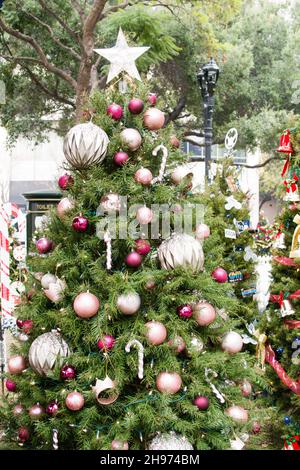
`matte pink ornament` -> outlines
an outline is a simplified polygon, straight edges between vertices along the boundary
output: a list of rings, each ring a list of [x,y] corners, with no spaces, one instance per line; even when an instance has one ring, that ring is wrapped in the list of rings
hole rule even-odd
[[[25,442],[29,439],[30,435],[28,428],[24,426],[23,426],[19,428],[18,433],[18,437],[20,441],[24,443]]]
[[[142,143],[142,138],[140,134],[136,129],[132,128],[126,128],[121,132],[120,137],[122,142],[124,146],[126,146],[129,150],[134,151],[138,150]]]
[[[26,360],[23,356],[19,355],[14,355],[16,356],[11,356],[8,360],[8,371],[12,374],[13,374],[17,375],[22,373],[26,368],[27,367]]]
[[[135,251],[139,254],[143,256],[147,255],[151,250],[151,246],[149,242],[148,241],[143,239],[140,239],[135,241],[136,246]]]
[[[21,404],[16,404],[13,410],[13,414],[16,416],[20,415],[25,412],[23,405]]]
[[[129,157],[127,153],[119,151],[119,152],[116,153],[113,158],[114,159],[114,163],[118,166],[122,166],[128,161]]]
[[[41,237],[36,243],[36,247],[39,253],[41,254],[45,254],[49,252],[53,249],[53,242],[47,238],[45,237]]]
[[[63,219],[64,217],[67,213],[68,212],[74,208],[74,203],[70,198],[66,197],[67,198],[63,198],[58,204],[56,208],[57,214],[60,219]]]
[[[155,106],[157,102],[157,95],[153,93],[150,93],[148,96],[147,101],[148,99],[148,103],[152,106]]]
[[[132,315],[136,313],[139,309],[141,304],[141,299],[138,293],[134,292],[130,292],[132,293],[128,293],[120,295],[117,299],[117,306],[118,308],[123,314],[128,315]]]
[[[194,317],[197,323],[201,326],[207,326],[213,322],[216,318],[216,312],[213,306],[207,302],[202,301],[204,302],[199,302],[194,305],[193,308]]]
[[[81,215],[74,217],[72,224],[73,229],[77,232],[86,232],[86,231],[88,228],[89,222],[87,218]]]
[[[139,168],[141,169],[137,170],[134,176],[135,181],[141,184],[146,186],[151,184],[152,180],[153,180],[153,176],[150,170],[146,168]]]
[[[236,422],[241,423],[246,423],[248,420],[248,411],[243,408],[239,406],[234,405],[225,410],[225,414],[230,417]]]
[[[136,115],[141,113],[143,111],[144,107],[144,103],[141,99],[137,98],[132,98],[134,99],[131,99],[128,105],[128,108],[131,113]]]
[[[243,340],[240,334],[233,331],[229,331],[224,337],[222,343],[222,349],[227,352],[231,354],[233,354],[237,353],[241,351],[243,347]]]
[[[174,338],[169,340],[168,343],[168,344],[176,353],[180,353],[184,351],[186,347],[186,343],[185,342],[181,336],[175,336]]]
[[[125,261],[126,265],[133,268],[138,268],[142,263],[142,256],[136,252],[134,251],[133,251],[126,256]]]
[[[180,317],[184,318],[188,318],[192,316],[193,312],[192,306],[188,304],[184,304],[177,307],[177,313]]]
[[[178,392],[180,389],[182,385],[182,380],[179,374],[175,372],[174,373],[166,372],[161,372],[157,377],[156,382],[156,386],[158,390],[162,393],[170,394],[174,394]]]
[[[164,125],[165,121],[165,117],[163,112],[156,108],[150,108],[145,112],[144,117],[144,123],[145,127],[152,131],[155,131],[161,129]]]
[[[79,317],[84,318],[88,318],[92,317],[97,314],[98,311],[100,306],[100,303],[98,299],[94,294],[88,292],[85,292],[78,294],[74,301],[73,307],[75,312]]]
[[[210,228],[205,224],[198,224],[196,227],[196,238],[199,240],[203,240],[209,237],[210,235]]]
[[[245,397],[249,397],[251,395],[252,391],[252,387],[251,383],[247,380],[246,379],[240,384],[240,388],[243,396]]]
[[[60,177],[58,181],[58,183],[59,187],[63,190],[67,190],[68,189],[74,184],[74,180],[72,176],[66,173]]]
[[[115,339],[113,336],[109,335],[104,335],[97,343],[100,350],[104,351],[111,350],[115,344]]]
[[[175,148],[179,148],[180,146],[180,142],[178,138],[177,139],[176,135],[172,135],[170,138],[170,144]]]
[[[37,420],[42,418],[43,417],[45,413],[45,409],[38,403],[30,407],[29,411],[29,415],[33,420]]]
[[[10,379],[6,379],[5,383],[6,389],[10,392],[15,392],[17,388],[17,387],[16,383],[12,380]]]
[[[102,196],[100,203],[101,208],[106,212],[109,213],[119,212],[121,208],[121,204],[120,195],[112,192]]]
[[[156,287],[156,283],[154,278],[150,278],[146,281],[145,288],[145,289],[150,290],[154,289]]]
[[[196,405],[199,410],[207,410],[209,406],[209,399],[205,396],[200,396],[200,395],[194,398],[196,399],[193,400],[193,404]]]
[[[107,114],[111,116],[113,120],[115,120],[117,121],[121,119],[123,115],[123,107],[115,103],[113,103],[107,107]]]
[[[117,440],[113,440],[111,443],[111,449],[114,450],[127,450],[129,449],[129,445],[127,441]]]
[[[151,222],[154,216],[153,211],[150,209],[144,206],[145,207],[142,207],[137,210],[136,217],[138,221],[141,225],[145,225]]]
[[[57,413],[59,409],[59,405],[58,405],[57,401],[53,401],[49,403],[46,408],[46,413],[50,416],[55,416]]]
[[[162,344],[165,340],[167,336],[167,331],[165,327],[161,322],[155,321],[150,321],[146,323],[145,327],[147,328],[146,337],[149,343],[153,345],[157,345]]]
[[[219,267],[212,272],[212,276],[215,281],[219,283],[226,283],[228,279],[228,277],[227,273],[223,268]]]
[[[84,398],[82,394],[76,391],[73,391],[68,394],[65,401],[67,408],[72,411],[78,411],[83,408],[85,402]]]

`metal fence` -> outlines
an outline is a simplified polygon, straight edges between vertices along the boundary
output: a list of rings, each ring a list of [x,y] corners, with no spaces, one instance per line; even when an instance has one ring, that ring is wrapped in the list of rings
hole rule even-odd
[[[205,150],[204,146],[200,146],[192,144],[188,142],[184,142],[182,145],[182,150],[186,153],[199,156],[204,159],[205,157]],[[217,161],[223,158],[227,151],[225,147],[217,144],[212,146],[212,160]],[[247,159],[246,152],[244,149],[234,150],[234,164],[245,164]]]

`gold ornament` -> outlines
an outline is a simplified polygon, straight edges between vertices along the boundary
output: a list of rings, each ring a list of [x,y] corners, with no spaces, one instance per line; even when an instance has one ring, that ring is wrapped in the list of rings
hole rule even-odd
[[[92,386],[92,390],[95,395],[97,400],[99,404],[104,405],[109,405],[113,403],[117,400],[119,394],[115,392],[116,382],[112,381],[107,375],[104,380],[102,380],[96,379],[96,383],[95,386]],[[102,397],[100,396],[103,391],[108,391],[106,390],[110,390],[113,392],[111,396],[107,398]]]

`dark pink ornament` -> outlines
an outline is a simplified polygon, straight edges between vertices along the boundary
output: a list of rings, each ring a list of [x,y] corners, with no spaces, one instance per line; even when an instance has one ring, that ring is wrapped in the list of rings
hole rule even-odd
[[[39,253],[41,254],[45,254],[49,252],[53,249],[53,242],[47,238],[45,237],[41,237],[36,243],[36,247]]]
[[[115,343],[115,339],[113,336],[109,335],[104,335],[97,343],[100,350],[104,351],[111,350],[113,347]]]
[[[144,107],[144,102],[140,99],[136,98],[132,98],[134,99],[131,99],[128,105],[128,108],[131,113],[136,115],[141,113],[143,111]]]
[[[17,387],[16,383],[12,380],[11,379],[7,379],[5,383],[6,389],[10,392],[15,392]]]
[[[63,190],[67,190],[68,189],[73,185],[74,181],[73,177],[70,175],[66,173],[59,178],[58,183],[59,187]]]
[[[177,307],[177,313],[180,317],[184,318],[188,318],[192,316],[193,312],[192,306],[188,304],[184,304]]]
[[[261,430],[261,426],[259,422],[258,421],[254,421],[256,422],[253,422],[252,430],[254,434],[258,434]]]
[[[89,222],[87,218],[81,215],[74,217],[72,224],[73,229],[78,232],[86,232],[87,228],[88,228]]]
[[[31,320],[27,320],[21,321],[23,320],[17,320],[16,323],[19,329],[20,328],[25,334],[29,334],[31,331],[33,327],[33,321]]]
[[[128,161],[129,157],[127,153],[126,152],[122,152],[120,151],[115,154],[113,158],[114,159],[114,163],[118,166],[122,166]]]
[[[51,416],[54,416],[58,412],[59,406],[57,402],[58,401],[53,401],[49,403],[46,408],[46,413]]]
[[[199,396],[195,397],[195,398],[193,402],[195,406],[196,405],[199,410],[207,410],[209,406],[209,399],[207,397],[203,396]]]
[[[214,280],[219,283],[225,283],[228,281],[228,277],[227,273],[223,268],[219,267],[218,267],[211,274]]]
[[[153,93],[152,93],[150,94],[149,94],[148,98],[148,102],[151,106],[155,106],[157,102],[157,95]]]
[[[151,250],[151,246],[149,242],[146,240],[140,239],[135,241],[136,246],[135,251],[139,254],[143,256],[147,255]]]
[[[23,426],[19,428],[18,433],[18,437],[21,442],[25,442],[29,439],[30,435],[28,428],[24,426]]]
[[[111,116],[112,118],[113,119],[117,121],[121,119],[123,115],[123,108],[119,105],[115,103],[113,103],[107,107],[107,114]]]
[[[138,268],[141,265],[142,261],[142,256],[138,253],[135,250],[127,255],[125,259],[125,264],[126,262],[127,266],[134,268]]]
[[[76,368],[71,365],[70,365],[67,364],[62,367],[60,372],[60,376],[62,380],[71,380],[76,378],[77,373]]]

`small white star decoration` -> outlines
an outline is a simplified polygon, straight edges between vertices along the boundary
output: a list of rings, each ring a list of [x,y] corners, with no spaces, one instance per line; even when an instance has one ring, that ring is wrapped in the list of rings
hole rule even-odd
[[[123,32],[120,27],[119,31],[116,44],[114,47],[106,49],[94,49],[94,51],[105,58],[110,61],[111,64],[107,80],[107,84],[111,81],[116,77],[123,71],[124,71],[131,77],[141,81],[141,78],[136,66],[135,60],[147,51],[151,47],[129,47]]]

